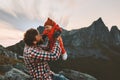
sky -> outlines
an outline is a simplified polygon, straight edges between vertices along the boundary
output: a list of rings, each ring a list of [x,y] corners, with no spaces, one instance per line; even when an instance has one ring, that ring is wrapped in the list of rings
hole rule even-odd
[[[0,45],[3,45],[4,47],[12,45],[18,42],[23,39],[24,32],[28,29],[31,28],[36,28],[40,25],[43,26],[48,17],[49,17],[55,21],[63,28],[67,30],[77,29],[85,27],[88,27],[92,22],[96,20],[100,17],[102,17],[103,20],[106,25],[109,29],[114,25],[118,26],[119,30],[120,28],[120,0],[0,0],[0,41]]]

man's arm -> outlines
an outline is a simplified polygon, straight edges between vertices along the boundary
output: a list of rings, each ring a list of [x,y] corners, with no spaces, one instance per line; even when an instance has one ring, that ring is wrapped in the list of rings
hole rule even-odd
[[[38,59],[43,60],[48,60],[46,61],[53,60],[57,60],[59,57],[61,53],[61,49],[59,45],[59,42],[57,40],[55,44],[54,45],[54,46],[51,51],[47,52],[49,51],[35,49],[33,50],[31,50],[31,52],[30,57],[38,60]]]

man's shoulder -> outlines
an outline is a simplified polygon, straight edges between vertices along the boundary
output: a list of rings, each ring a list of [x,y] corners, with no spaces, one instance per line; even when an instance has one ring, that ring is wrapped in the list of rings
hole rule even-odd
[[[31,51],[32,47],[30,46],[25,45],[24,48],[24,52],[27,53],[30,51]]]

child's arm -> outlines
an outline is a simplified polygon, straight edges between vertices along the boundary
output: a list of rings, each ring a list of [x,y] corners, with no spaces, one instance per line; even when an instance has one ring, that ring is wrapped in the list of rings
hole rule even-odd
[[[53,37],[56,38],[61,35],[62,31],[62,27],[61,29],[57,23],[54,27],[55,31]]]
[[[55,31],[54,35],[52,36],[55,38],[56,38],[61,35],[61,31]]]
[[[62,32],[62,28],[57,24],[55,26],[55,30],[58,31]]]

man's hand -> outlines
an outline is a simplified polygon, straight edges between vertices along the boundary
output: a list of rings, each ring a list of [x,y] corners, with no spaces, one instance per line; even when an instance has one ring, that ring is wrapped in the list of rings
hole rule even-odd
[[[45,38],[48,36],[46,35],[42,35],[42,38],[45,42]]]

